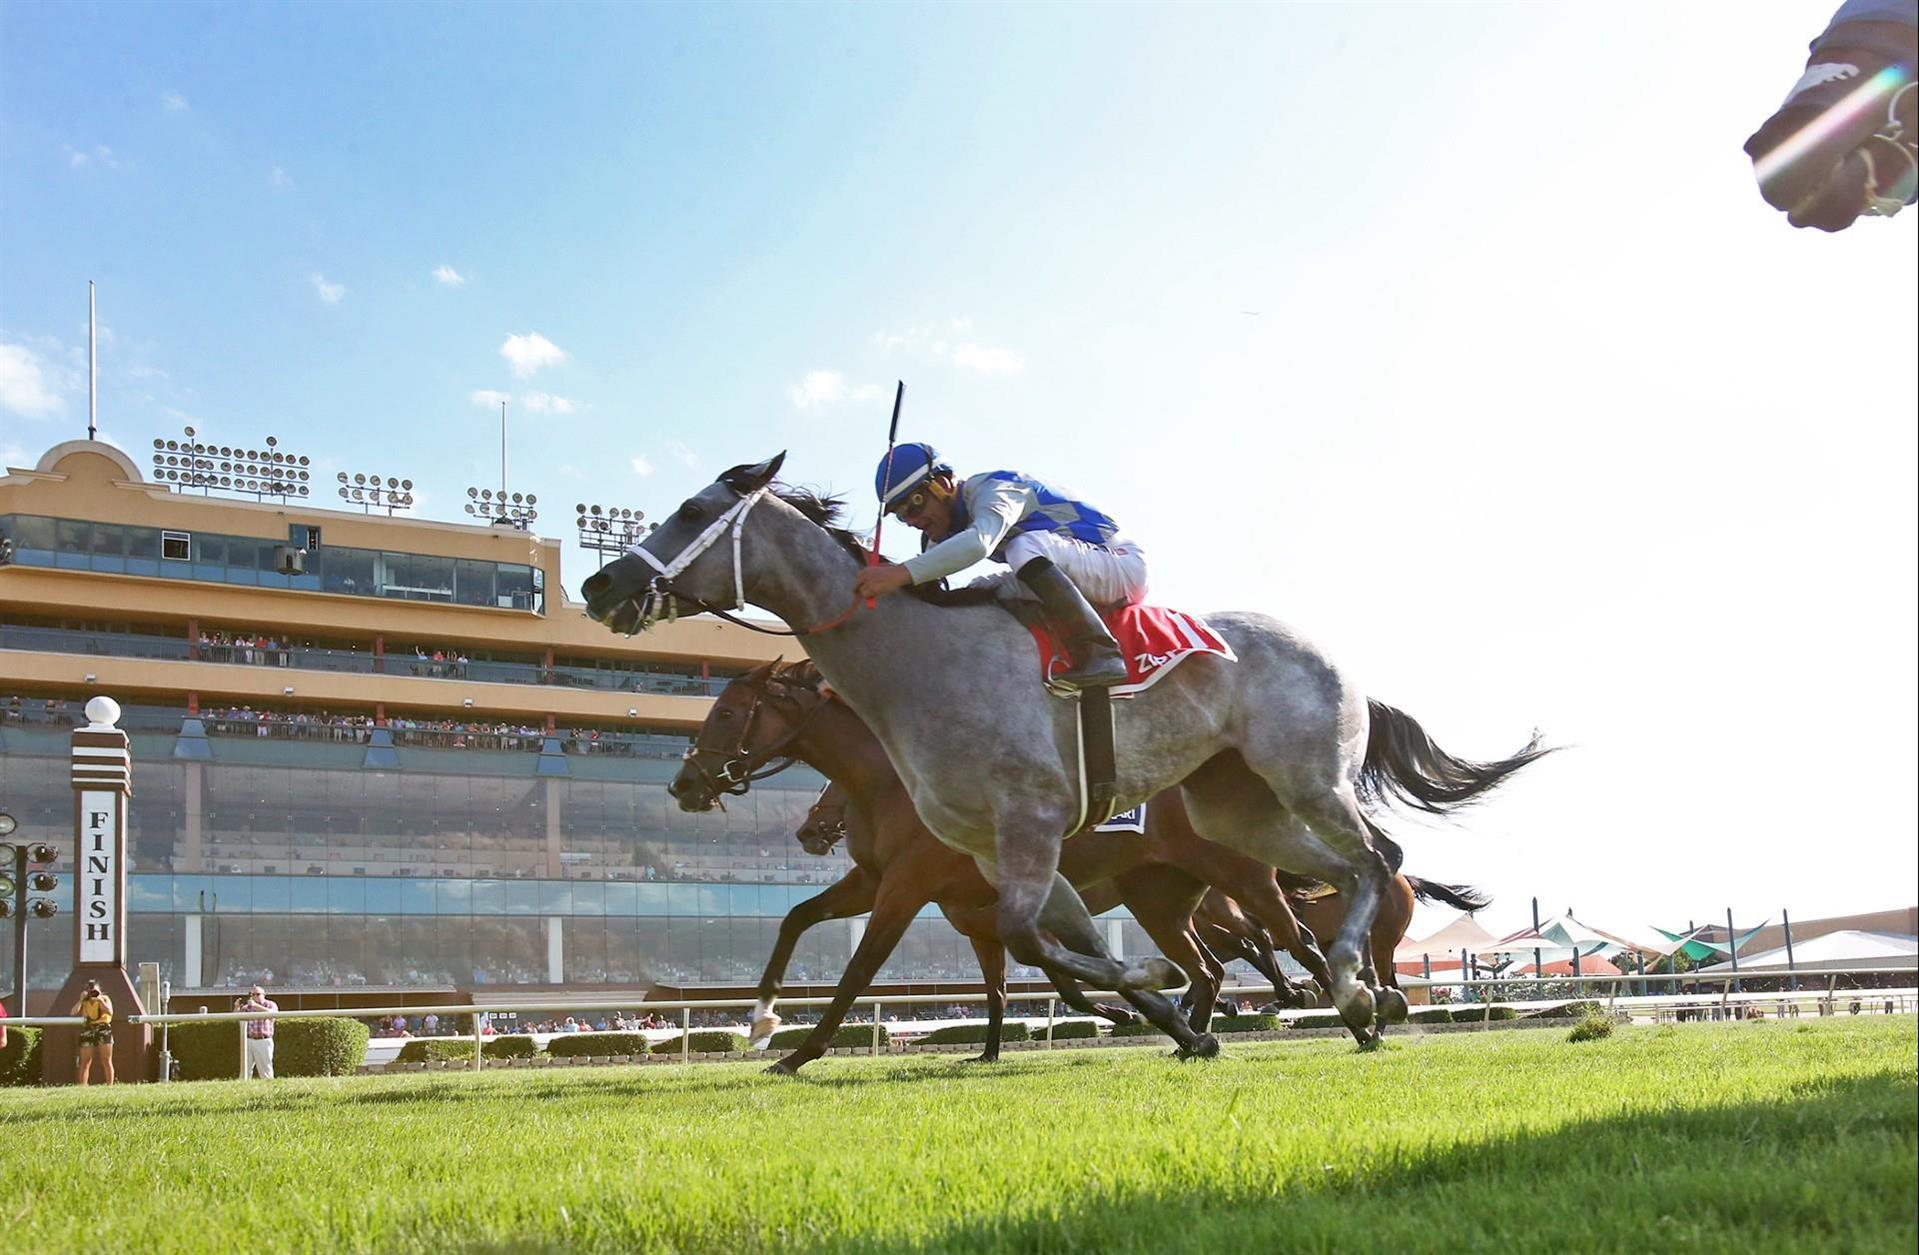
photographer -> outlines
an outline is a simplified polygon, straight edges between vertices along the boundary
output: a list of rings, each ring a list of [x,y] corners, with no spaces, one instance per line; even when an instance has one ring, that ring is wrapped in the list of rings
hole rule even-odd
[[[92,1065],[98,1061],[105,1084],[112,1084],[115,1079],[112,1058],[112,1031],[113,1009],[111,1001],[101,990],[96,980],[88,980],[81,997],[68,1014],[83,1017],[84,1023],[79,1034],[79,1051],[78,1082],[82,1087],[89,1084]]]
[[[273,1063],[275,1021],[270,1018],[244,1021],[247,1065],[242,1079],[250,1079],[257,1074],[262,1079],[270,1080],[274,1078]],[[235,1010],[245,1012],[278,1012],[278,1005],[266,996],[262,986],[255,984],[248,994],[236,999]]]

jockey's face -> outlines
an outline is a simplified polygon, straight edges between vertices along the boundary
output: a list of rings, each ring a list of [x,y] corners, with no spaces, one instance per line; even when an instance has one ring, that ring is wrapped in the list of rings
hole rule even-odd
[[[953,486],[948,476],[935,476],[926,481],[925,486],[908,494],[895,508],[895,515],[908,526],[937,540],[943,539],[951,532],[953,517]]]

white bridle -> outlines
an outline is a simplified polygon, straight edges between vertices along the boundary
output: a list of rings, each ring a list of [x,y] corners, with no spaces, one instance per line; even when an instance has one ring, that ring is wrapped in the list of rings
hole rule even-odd
[[[731,606],[713,608],[736,610],[745,608],[741,548],[743,527],[750,510],[770,491],[766,486],[746,495],[722,513],[672,559],[664,563],[638,544],[625,551],[642,559],[658,572],[641,599],[640,616],[634,631],[644,631],[663,616],[670,622],[678,618],[677,598],[666,585],[683,572],[717,542],[730,527],[733,571],[734,601]]]

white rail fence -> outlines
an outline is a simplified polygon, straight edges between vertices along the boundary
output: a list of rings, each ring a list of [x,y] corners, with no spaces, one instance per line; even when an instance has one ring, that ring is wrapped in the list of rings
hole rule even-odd
[[[1670,1021],[1700,1014],[1733,1021],[1754,1010],[1792,1017],[1809,1008],[1816,1015],[1832,1016],[1858,1002],[1861,1012],[1919,1013],[1919,965],[1908,968],[1660,975],[1492,978],[1432,982],[1433,987],[1461,989],[1466,1000],[1432,1005],[1454,1009],[1510,1008],[1520,1015],[1573,1001],[1603,1001],[1608,1009]],[[490,1016],[521,1013],[678,1012],[679,1061],[690,1062],[693,1012],[753,1009],[758,999],[748,998],[665,1000],[552,998],[487,1004],[374,1007],[262,1012],[157,1013],[124,1017],[127,1022],[160,1026],[178,1024],[408,1016],[471,1017],[472,1032],[413,1040],[446,1041],[470,1036],[473,1047],[471,1070],[483,1070],[485,1031]],[[938,1026],[925,1020],[896,1021],[885,1037],[884,1009],[932,1005],[984,1005],[984,993],[866,995],[853,999],[852,1007],[872,1008],[870,1054],[879,1055],[890,1036],[911,1036]],[[1044,1048],[1052,1049],[1056,1025],[1082,1016],[1061,1017],[1058,995],[1009,994],[1008,1005],[1046,1003]],[[80,1026],[85,1022],[75,1015],[0,1019],[7,1026]],[[1913,983],[1894,988],[1840,988],[1842,978],[1913,977]],[[1220,989],[1224,1000],[1274,995],[1271,985],[1237,985]],[[1664,983],[1716,988],[1666,994],[1631,994],[1624,989]],[[1571,996],[1499,999],[1499,993],[1542,989],[1577,988]],[[782,1009],[831,1005],[831,996],[780,998]],[[1806,987],[1749,992],[1736,987],[1751,981],[1781,981]],[[1289,1026],[1304,1016],[1330,1014],[1324,1008],[1274,1012]],[[1113,991],[1088,991],[1088,1000],[1111,1001],[1121,996]],[[1500,1022],[1487,1017],[1470,1021],[1484,1028]],[[1037,1028],[1037,1017],[1008,1016]]]

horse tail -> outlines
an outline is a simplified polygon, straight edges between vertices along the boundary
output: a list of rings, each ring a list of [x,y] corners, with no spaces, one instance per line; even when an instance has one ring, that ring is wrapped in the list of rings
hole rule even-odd
[[[1476,887],[1429,881],[1416,876],[1408,875],[1404,876],[1418,900],[1425,902],[1438,901],[1469,913],[1485,908],[1492,901],[1488,895]]]
[[[1357,784],[1362,802],[1398,801],[1429,814],[1443,815],[1478,798],[1524,766],[1554,751],[1554,747],[1543,746],[1538,732],[1521,750],[1506,758],[1484,763],[1457,758],[1438,747],[1414,718],[1379,701],[1369,699],[1370,733]]]

